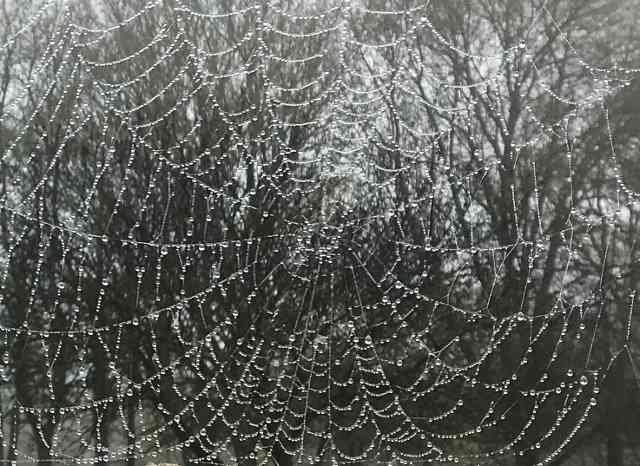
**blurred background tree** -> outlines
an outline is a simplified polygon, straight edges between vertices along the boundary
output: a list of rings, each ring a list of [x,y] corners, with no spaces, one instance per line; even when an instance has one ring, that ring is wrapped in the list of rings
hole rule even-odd
[[[637,49],[634,0],[456,1],[423,4],[401,0],[333,2],[214,0],[126,0],[22,2],[2,0],[0,96],[1,403],[3,460],[48,463],[52,461],[131,465],[164,459],[184,464],[363,464],[628,465],[640,462],[640,384],[637,325],[639,187]]]

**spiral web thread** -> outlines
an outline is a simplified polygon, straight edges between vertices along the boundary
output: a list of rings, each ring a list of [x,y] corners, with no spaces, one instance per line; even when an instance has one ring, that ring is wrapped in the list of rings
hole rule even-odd
[[[7,4],[1,57],[11,64],[2,118],[2,241],[1,251],[2,445],[14,460],[88,464],[170,456],[203,464],[287,461],[302,463],[494,464],[511,457],[534,457],[536,464],[548,464],[562,454],[597,406],[600,387],[616,357],[633,358],[635,247],[632,237],[639,195],[624,177],[630,141],[614,138],[619,95],[632,86],[636,68],[591,66],[566,31],[564,14],[541,2],[522,2],[516,38],[505,44],[478,11],[465,11],[473,25],[453,35],[442,5],[408,1],[243,1],[59,2]],[[543,55],[549,43],[560,50],[570,76],[564,84]],[[14,58],[22,50],[32,51],[32,60]]]

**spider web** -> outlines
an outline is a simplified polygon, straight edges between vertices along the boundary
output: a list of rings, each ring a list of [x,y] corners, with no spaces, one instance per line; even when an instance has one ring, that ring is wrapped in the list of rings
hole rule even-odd
[[[476,8],[460,5],[459,18],[443,5],[408,1],[246,1],[52,2],[9,3],[1,51],[10,68],[1,116],[2,226],[1,266],[2,440],[8,460],[93,464],[172,456],[194,464],[310,463],[491,464],[513,457],[531,458],[531,464],[550,464],[578,436],[597,406],[600,387],[617,358],[633,358],[638,193],[626,179],[634,139],[615,133],[636,68],[592,66],[568,35],[564,14],[536,1],[524,7],[508,41]],[[564,76],[544,54],[555,46],[562,56]]]

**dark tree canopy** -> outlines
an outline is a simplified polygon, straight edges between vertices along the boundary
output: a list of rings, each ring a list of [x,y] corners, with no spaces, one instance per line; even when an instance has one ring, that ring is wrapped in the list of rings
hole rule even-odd
[[[143,464],[166,461],[182,464],[409,464],[618,466],[640,464],[640,344],[637,293],[640,288],[640,51],[634,0],[0,0],[0,460],[16,464]]]

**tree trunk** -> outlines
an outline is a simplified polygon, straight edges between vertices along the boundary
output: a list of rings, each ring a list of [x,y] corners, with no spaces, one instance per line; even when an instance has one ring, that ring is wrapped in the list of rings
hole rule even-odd
[[[619,357],[612,368],[610,387],[611,396],[609,402],[610,406],[607,411],[606,430],[607,466],[624,466],[624,444],[621,432],[620,425],[625,416],[625,360]]]
[[[19,418],[19,414],[15,411],[10,418],[8,435],[3,439],[3,459],[6,459],[8,461],[15,461],[17,456],[16,453],[16,448],[18,444],[19,438],[19,430],[20,425]]]
[[[96,427],[96,437],[97,456],[101,458],[103,453],[108,451],[109,447],[109,425],[110,417],[108,412],[101,412],[103,413],[96,412],[95,422],[99,423]],[[94,390],[98,399],[106,398],[107,394],[107,384],[108,382],[106,377],[107,369],[104,359],[102,355],[97,355],[95,385]],[[98,461],[97,464],[106,466],[110,461],[106,460],[104,461]]]
[[[135,466],[137,460],[132,456],[134,451],[136,426],[135,423],[135,409],[133,404],[129,405],[127,408],[127,422],[129,431],[135,435],[133,437],[128,435],[127,441],[129,449],[129,456],[126,463],[127,466]]]
[[[37,448],[38,456],[38,466],[50,466],[51,464],[50,458],[52,457],[51,446],[51,441],[53,430],[51,424],[47,423],[47,425],[41,425],[41,432],[38,432]],[[32,428],[37,429],[36,424],[38,423],[34,422],[32,424]],[[40,437],[41,434],[49,445],[47,445]],[[40,419],[41,424],[47,421],[46,420]]]
[[[279,466],[293,466],[293,461],[292,457],[285,452],[277,441],[275,443],[271,452],[271,457],[272,461],[276,463]]]

